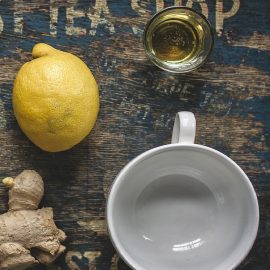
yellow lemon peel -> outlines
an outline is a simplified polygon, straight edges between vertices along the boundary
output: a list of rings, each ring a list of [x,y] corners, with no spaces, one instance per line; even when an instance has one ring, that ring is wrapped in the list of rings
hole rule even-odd
[[[34,59],[24,64],[19,71],[14,82],[13,93],[13,105],[15,116],[19,125],[28,138],[36,145],[45,151],[54,152],[63,151],[69,149],[80,142],[92,129],[96,121],[99,109],[99,97],[98,86],[91,72],[84,62],[74,55],[56,49],[46,44],[41,43],[34,46],[32,53]]]

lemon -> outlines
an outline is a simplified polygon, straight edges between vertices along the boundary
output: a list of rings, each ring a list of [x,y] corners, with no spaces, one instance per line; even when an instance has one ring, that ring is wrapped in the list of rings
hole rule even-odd
[[[28,138],[36,145],[45,151],[54,152],[63,151],[69,149],[80,142],[92,129],[96,121],[99,109],[99,96],[97,83],[88,67],[77,57],[69,53],[58,50],[46,44],[41,43],[34,46],[32,52],[33,60],[24,64],[19,71],[14,82],[13,93],[13,107],[15,115],[19,125]]]

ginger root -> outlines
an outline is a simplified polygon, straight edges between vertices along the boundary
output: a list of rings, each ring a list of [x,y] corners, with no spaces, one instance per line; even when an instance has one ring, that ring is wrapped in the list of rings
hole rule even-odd
[[[5,186],[9,188],[11,188],[14,184],[14,179],[10,177],[6,177],[6,178],[2,180],[4,181],[2,181]]]
[[[65,251],[65,247],[61,244],[66,238],[65,233],[57,228],[53,219],[53,208],[46,208],[38,209],[38,206],[44,194],[44,185],[41,177],[37,172],[30,170],[25,170],[15,178],[6,177],[3,181],[4,185],[9,188],[9,210],[7,213],[0,215],[0,270],[23,270],[40,263],[45,264],[50,264],[61,254]]]

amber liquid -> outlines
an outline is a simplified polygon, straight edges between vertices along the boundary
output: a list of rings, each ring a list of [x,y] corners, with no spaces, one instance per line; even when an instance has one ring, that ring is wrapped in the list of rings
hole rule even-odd
[[[156,57],[162,61],[178,63],[185,61],[189,61],[196,56],[200,48],[200,44],[199,40],[200,32],[199,34],[200,27],[189,21],[180,17],[176,18],[172,18],[166,19],[157,24],[152,33],[152,39],[151,46],[152,51]]]

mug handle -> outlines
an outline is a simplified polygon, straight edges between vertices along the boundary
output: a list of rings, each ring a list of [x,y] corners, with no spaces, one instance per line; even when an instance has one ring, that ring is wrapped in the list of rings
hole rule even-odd
[[[173,130],[171,142],[173,144],[194,144],[195,139],[196,127],[196,120],[194,114],[191,112],[185,111],[181,111],[183,112],[178,112],[175,119]]]

